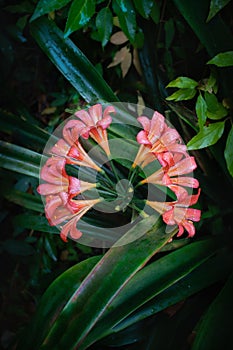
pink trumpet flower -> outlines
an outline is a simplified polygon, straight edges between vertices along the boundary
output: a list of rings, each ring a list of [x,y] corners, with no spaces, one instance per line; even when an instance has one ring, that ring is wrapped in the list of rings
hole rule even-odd
[[[199,209],[187,208],[190,206],[195,205],[199,197],[201,189],[199,189],[197,195],[188,195],[186,191],[184,191],[177,201],[161,203],[162,202],[147,201],[147,204],[157,211],[162,214],[163,220],[167,225],[173,225],[177,224],[179,229],[177,237],[180,237],[184,232],[184,228],[188,233],[188,237],[193,237],[195,233],[195,228],[192,221],[197,222],[200,220],[201,212]]]
[[[90,137],[94,139],[103,149],[108,156],[110,155],[110,151],[109,147],[107,134],[106,130],[112,122],[112,118],[109,113],[115,113],[115,109],[112,105],[105,108],[103,113],[101,104],[97,104],[89,108],[88,112],[83,110],[75,112],[75,116],[81,120],[82,126],[79,130],[80,134],[84,139],[88,139]]]
[[[76,164],[76,165],[89,167],[95,170],[100,172],[101,170],[99,166],[90,158],[78,140],[74,143],[72,141],[71,135],[66,132],[66,138],[67,142],[62,139],[61,139],[51,148],[50,153],[55,156],[63,157],[66,159],[66,163],[69,164]],[[66,143],[70,141],[70,144]]]
[[[63,240],[63,241],[67,242],[67,239],[68,233],[71,238],[76,240],[80,238],[82,234],[76,227],[77,223],[87,211],[91,209],[93,206],[101,201],[101,197],[97,199],[87,200],[73,200],[72,206],[75,208],[75,214],[71,219],[71,220],[66,223],[62,228],[60,235]]]
[[[79,200],[69,199],[67,193],[64,192],[54,196],[47,196],[46,199],[45,213],[48,220],[51,226],[55,226],[60,224],[68,220],[68,222],[64,224],[61,228],[60,236],[63,240],[67,242],[67,237],[70,233],[70,237],[77,240],[82,234],[76,227],[77,223],[85,213],[89,210],[96,204],[102,200],[100,198],[96,199],[86,200]]]
[[[153,116],[151,120],[144,116],[139,117],[138,120],[141,124],[144,130],[140,131],[137,136],[137,142],[141,145],[137,155],[133,164],[133,168],[137,165],[141,165],[143,167],[155,159],[158,159],[162,166],[166,166],[168,161],[169,154],[174,154],[178,153],[186,155],[186,146],[183,144],[181,144],[181,138],[177,131],[167,126],[165,119],[162,114],[156,111]],[[154,155],[154,159],[152,157],[145,162],[145,157],[147,153]]]
[[[65,159],[52,157],[47,160],[41,171],[41,178],[47,183],[40,184],[37,189],[38,193],[45,196],[52,195],[65,192],[69,194],[69,198],[72,198],[83,192],[92,188],[96,187],[96,183],[89,183],[67,175],[65,169]]]
[[[193,171],[197,166],[194,157],[186,157],[178,162],[174,165],[169,168],[162,168],[157,171],[145,179],[141,180],[141,184],[147,183],[151,183],[155,184],[169,187],[179,197],[179,193],[185,191],[181,186],[193,188],[198,188],[199,184],[198,180],[192,177],[184,176],[179,175],[185,175]]]

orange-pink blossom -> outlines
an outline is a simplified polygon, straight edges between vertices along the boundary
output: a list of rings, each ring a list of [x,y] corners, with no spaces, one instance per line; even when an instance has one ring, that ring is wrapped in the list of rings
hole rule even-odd
[[[143,167],[155,159],[157,159],[163,167],[167,165],[168,159],[171,163],[171,156],[177,153],[185,155],[187,150],[185,145],[181,143],[181,137],[175,129],[171,128],[166,124],[165,119],[159,112],[155,111],[151,120],[147,116],[142,116],[137,119],[144,129],[137,134],[137,142],[141,145],[132,167],[136,167],[138,165]],[[155,156],[149,158],[147,154]],[[148,159],[145,162],[145,157]]]
[[[200,220],[201,211],[199,209],[189,208],[189,206],[196,204],[200,194],[200,188],[196,195],[190,195],[184,190],[177,200],[173,202],[164,202],[164,203],[153,201],[147,201],[147,204],[157,211],[162,214],[163,220],[166,224],[171,225],[178,225],[179,230],[177,236],[178,237],[182,235],[185,229],[188,233],[188,237],[193,237],[195,233],[195,228],[192,221],[197,222]]]

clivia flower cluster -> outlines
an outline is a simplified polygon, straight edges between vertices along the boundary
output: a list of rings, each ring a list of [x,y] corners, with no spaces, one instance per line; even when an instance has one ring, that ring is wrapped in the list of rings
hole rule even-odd
[[[87,110],[81,110],[75,113],[76,119],[69,120],[65,125],[62,132],[62,136],[50,150],[51,157],[46,162],[41,170],[41,177],[43,181],[38,188],[38,193],[45,197],[45,214],[51,226],[59,226],[61,230],[61,238],[66,242],[68,236],[76,240],[80,238],[82,234],[77,227],[78,222],[90,209],[103,200],[101,197],[87,199],[80,195],[93,189],[104,185],[83,181],[67,174],[66,165],[75,165],[90,168],[104,175],[109,183],[106,190],[115,191],[112,182],[97,163],[89,156],[82,145],[82,139],[92,139],[102,148],[109,160],[111,154],[108,140],[107,129],[112,121],[111,113],[117,112],[113,106],[108,106],[103,110],[102,104],[96,104]],[[175,200],[165,202],[145,200],[146,204],[161,214],[164,222],[168,225],[178,225],[178,236],[181,236],[186,229],[190,238],[196,233],[193,223],[200,220],[201,211],[190,207],[198,201],[200,193],[198,180],[188,175],[197,167],[194,157],[188,155],[186,147],[182,142],[180,136],[176,130],[168,126],[163,116],[159,112],[154,112],[152,119],[142,115],[137,121],[142,125],[142,129],[137,136],[137,142],[140,146],[131,168],[131,173],[144,168],[150,163],[157,160],[162,167],[144,179],[139,179],[136,187],[148,183],[168,187],[174,194]],[[195,195],[190,195],[188,189],[198,189]]]

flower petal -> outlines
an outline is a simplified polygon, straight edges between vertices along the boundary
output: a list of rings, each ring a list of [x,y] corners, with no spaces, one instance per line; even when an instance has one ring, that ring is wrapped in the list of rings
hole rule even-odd
[[[186,157],[179,162],[173,166],[168,170],[168,173],[170,177],[174,176],[183,175],[187,174],[193,171],[197,166],[194,157]]]
[[[149,118],[144,116],[139,116],[141,117],[137,118],[138,121],[142,126],[145,131],[148,132],[150,131],[151,123],[150,119]]]

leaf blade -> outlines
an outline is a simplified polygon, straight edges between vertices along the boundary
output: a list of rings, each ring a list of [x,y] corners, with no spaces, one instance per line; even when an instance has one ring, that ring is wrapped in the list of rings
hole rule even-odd
[[[233,51],[229,51],[221,53],[220,53],[213,57],[212,59],[207,62],[207,64],[212,64],[217,66],[218,67],[226,67],[233,66]]]
[[[81,28],[86,25],[94,14],[95,12],[95,3],[94,1],[84,0],[82,1],[78,0],[74,0],[71,5],[68,15],[64,36],[66,38],[73,32]]]
[[[232,126],[227,138],[226,146],[225,148],[224,155],[227,165],[228,170],[232,177],[233,177],[233,126]]]
[[[223,133],[225,125],[225,124],[224,120],[223,122],[219,122],[210,124],[209,126],[205,126],[201,129],[199,133],[190,140],[187,145],[188,150],[201,149],[213,145],[219,140]]]
[[[73,43],[69,38],[64,40],[63,33],[53,22],[45,18],[39,18],[31,23],[31,31],[33,36],[43,50],[54,64],[74,87],[87,102],[92,102],[102,100],[113,102],[119,101],[109,86],[86,57]]]
[[[96,26],[102,43],[102,47],[106,46],[106,45],[109,40],[110,36],[112,32],[113,22],[113,18],[112,13],[108,7],[101,9],[98,13],[96,19]]]
[[[49,0],[51,1],[44,0],[40,0],[37,4],[36,8],[30,20],[30,22],[34,20],[43,15],[48,13],[59,9],[67,5],[71,0]]]
[[[155,224],[157,219],[152,216],[137,224],[134,230],[130,230],[126,235],[127,237],[142,232],[147,232],[144,236],[131,243],[110,249],[96,266],[67,304],[60,317],[43,343],[44,349],[50,349],[54,342],[59,350],[64,348],[64,344],[71,349],[80,346],[87,334],[100,317],[110,302],[141,267],[167,242],[174,233],[164,234],[164,229],[160,221]],[[66,332],[63,328],[63,336],[57,344],[57,334],[61,332],[61,328],[66,327]],[[88,303],[88,308],[83,306],[87,304],[85,299],[90,295],[92,296]],[[154,222],[155,226],[149,229]],[[122,244],[125,238],[123,238]]]

